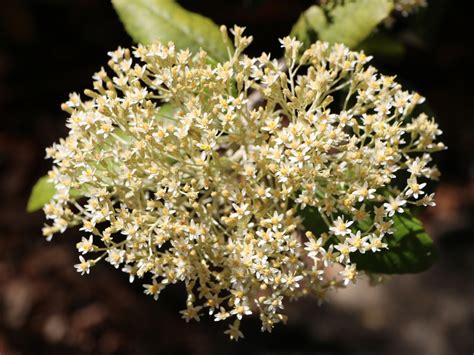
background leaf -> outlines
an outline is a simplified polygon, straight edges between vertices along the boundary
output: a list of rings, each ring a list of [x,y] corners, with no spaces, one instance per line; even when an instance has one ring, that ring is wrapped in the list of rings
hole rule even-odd
[[[405,47],[399,39],[384,33],[377,33],[366,38],[360,45],[356,46],[358,50],[363,50],[365,53],[376,56],[379,60],[381,57],[385,59],[400,60],[405,54]]]
[[[292,30],[291,34],[295,36],[304,43],[308,48],[308,43],[312,43],[316,38],[312,39],[312,33],[316,33],[318,39],[332,43],[342,43],[351,48],[355,48],[371,34],[382,21],[388,17],[393,8],[393,0],[347,0],[343,4],[337,5],[330,9],[316,6],[312,6],[301,15]]]
[[[221,61],[227,60],[227,51],[222,39],[218,26],[208,18],[198,14],[186,10],[173,0],[111,0],[114,6],[127,31],[135,41],[145,44],[150,43],[156,40],[166,43],[170,41],[174,42],[178,49],[182,49],[189,48],[192,52],[196,52],[201,48],[207,51],[212,58]]]
[[[327,225],[324,221],[319,212],[317,208],[308,206],[302,210],[298,210],[298,214],[303,220],[303,225],[305,229],[311,231],[317,236],[323,233],[327,233],[329,230]]]
[[[175,113],[178,109],[179,108],[175,105],[171,103],[165,103],[163,104],[157,108],[157,110],[155,118],[158,120],[170,120],[170,118],[173,118]]]
[[[388,249],[377,252],[368,251],[363,254],[359,252],[351,253],[351,261],[357,263],[357,269],[376,273],[393,274],[414,273],[426,270],[433,264],[437,256],[437,252],[432,240],[425,231],[420,220],[407,213],[394,216],[394,234],[387,236],[384,240],[388,245]],[[328,232],[328,228],[317,209],[312,207],[307,207],[303,210],[301,210],[297,213],[303,218],[303,224],[307,230],[311,231],[317,236],[324,232]],[[357,226],[362,230],[366,230],[371,223],[363,222]],[[335,241],[330,239],[329,243]]]
[[[49,177],[47,176],[42,176],[36,183],[33,188],[29,199],[27,205],[27,212],[34,212],[42,208],[45,204],[49,202],[56,192],[54,184],[48,181]]]
[[[413,273],[420,272],[426,270],[433,264],[437,257],[437,251],[432,240],[425,231],[421,221],[407,213],[394,216],[394,227],[395,233],[391,236],[387,236],[384,240],[388,245],[388,249],[373,253],[369,251],[364,254],[356,253],[351,253],[351,260],[357,264],[357,269],[378,273],[392,274]]]
[[[301,14],[299,18],[293,27],[290,35],[295,37],[304,43],[305,48],[307,48],[315,41],[317,37],[317,33],[327,26],[327,21],[326,16],[323,10],[318,5],[313,5]]]
[[[51,200],[56,193],[56,190],[54,184],[48,181],[50,176],[46,175],[37,180],[36,185],[34,185],[27,204],[27,212],[34,212],[40,209],[47,203]],[[73,198],[78,198],[82,196],[86,193],[87,189],[87,185],[84,185],[79,189],[70,190],[70,196]]]
[[[372,33],[372,32],[383,20],[389,16],[393,8],[393,2],[390,0],[354,0],[346,1],[344,5],[337,6],[330,12],[331,24],[326,27],[319,32],[321,39],[332,43],[342,43],[353,49]]]

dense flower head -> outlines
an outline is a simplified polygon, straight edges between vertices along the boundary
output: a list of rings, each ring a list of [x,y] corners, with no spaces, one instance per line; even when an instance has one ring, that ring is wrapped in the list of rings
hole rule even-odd
[[[194,54],[170,44],[140,45],[132,51],[120,48],[110,53],[109,70],[102,69],[94,75],[93,90],[85,90],[86,100],[74,93],[62,108],[71,114],[67,122],[70,134],[46,151],[55,164],[49,175],[58,191],[44,211],[53,224],[42,229],[47,239],[77,225],[85,235],[77,245],[80,255],[76,270],[86,274],[101,259],[130,275],[130,282],[142,279],[146,293],[157,299],[166,286],[180,282],[186,286],[187,300],[182,315],[187,321],[208,313],[217,321],[230,320],[229,336],[234,339],[241,337],[240,322],[244,316],[259,314],[263,330],[270,331],[275,324],[286,320],[283,310],[285,300],[310,295],[323,299],[329,290],[355,282],[359,270],[351,260],[352,252],[375,253],[387,247],[385,238],[393,232],[392,217],[412,205],[432,205],[434,196],[424,191],[425,181],[438,177],[438,170],[432,165],[430,153],[445,148],[435,140],[441,132],[435,122],[425,114],[415,112],[424,99],[416,93],[403,90],[393,77],[380,75],[363,52],[352,52],[344,46],[318,42],[302,52],[300,42],[288,37],[281,40],[286,55],[280,62],[266,54],[254,59],[241,53],[251,41],[238,26],[233,29],[235,51],[229,45],[229,61],[215,65],[204,51]],[[327,231],[319,235],[305,230],[300,211],[308,208],[319,210]],[[370,226],[362,230],[357,224],[364,220]]]

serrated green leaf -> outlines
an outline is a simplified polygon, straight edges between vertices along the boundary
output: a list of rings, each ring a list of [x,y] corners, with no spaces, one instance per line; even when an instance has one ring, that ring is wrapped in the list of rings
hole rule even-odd
[[[49,202],[56,192],[54,184],[48,181],[48,176],[42,176],[36,183],[33,187],[32,191],[27,204],[27,212],[34,212],[42,208],[45,204]]]
[[[342,43],[353,49],[373,32],[379,23],[388,17],[393,8],[393,2],[390,0],[352,0],[346,2],[342,5],[337,6],[332,9],[330,13],[331,19],[331,23],[323,29],[319,31],[319,37],[323,40],[332,43]]]
[[[166,43],[169,41],[173,41],[178,49],[184,49],[189,48],[192,52],[196,52],[201,48],[207,51],[210,56],[216,60],[223,61],[227,59],[227,49],[223,42],[220,31],[217,25],[208,18],[198,14],[186,10],[173,0],[111,0],[114,6],[127,31],[136,42],[147,44],[157,40]]]
[[[295,37],[299,40],[304,43],[304,48],[308,48],[313,41],[317,38],[317,33],[327,26],[327,20],[323,10],[317,5],[313,5],[303,12],[293,27],[290,35]]]
[[[395,233],[391,236],[387,236],[384,240],[388,245],[388,249],[373,253],[369,251],[363,254],[357,252],[351,254],[351,260],[357,264],[357,269],[376,273],[393,274],[414,273],[426,270],[433,264],[437,256],[437,252],[432,240],[425,231],[421,222],[416,218],[407,213],[394,216],[394,227]]]

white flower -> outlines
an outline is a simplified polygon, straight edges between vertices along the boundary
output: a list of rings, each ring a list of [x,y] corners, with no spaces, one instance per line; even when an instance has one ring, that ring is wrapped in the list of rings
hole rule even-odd
[[[137,274],[137,267],[134,265],[125,265],[121,270],[121,271],[129,274],[129,282],[132,283],[134,282],[136,274]],[[144,286],[146,286],[145,284]]]
[[[248,211],[249,204],[242,203],[241,205],[238,205],[234,203],[232,206],[235,210],[236,212],[231,214],[231,217],[238,218],[236,219],[241,219],[245,216],[249,215],[250,213],[249,209]]]
[[[275,312],[279,309],[283,309],[284,308],[283,303],[283,296],[276,296],[274,295],[264,300],[263,304],[267,305],[268,310],[271,311]]]
[[[82,237],[81,242],[77,243],[76,246],[78,250],[81,254],[85,254],[93,250],[94,246],[93,241],[93,235],[89,235],[91,236],[87,239],[84,237]]]
[[[227,319],[229,316],[230,318],[230,313],[226,311],[227,310],[223,307],[220,307],[220,308],[219,312],[215,314],[214,320],[217,321],[219,321]]]
[[[426,206],[436,206],[436,204],[434,200],[434,193],[431,193],[433,194],[423,196],[423,198],[418,201],[417,200],[417,205]]]
[[[154,300],[158,300],[161,291],[164,287],[164,285],[160,283],[158,283],[154,278],[152,284],[145,284],[143,285],[145,289],[145,294],[153,296]]]
[[[340,243],[335,246],[335,249],[339,251],[339,254],[336,259],[339,263],[343,263],[351,261],[350,260],[350,253],[353,252],[357,251],[357,248],[344,242],[345,243]]]
[[[389,196],[389,201],[383,204],[383,206],[384,206],[388,216],[391,217],[397,212],[398,213],[403,213],[403,209],[402,206],[406,205],[406,200],[403,200],[399,195],[395,198],[392,197],[394,196]]]
[[[193,320],[199,321],[200,319],[199,311],[202,309],[202,306],[196,306],[188,305],[188,308],[179,312],[182,314],[182,318],[185,319],[186,322],[190,322],[188,321]]]
[[[297,275],[294,273],[287,273],[289,274],[283,276],[281,280],[285,287],[287,287],[289,290],[294,291],[295,289],[300,287],[299,281],[303,280],[304,277],[301,275]]]
[[[355,282],[356,278],[358,274],[356,267],[356,264],[349,264],[351,265],[347,265],[344,270],[340,272],[340,275],[343,277],[343,281],[344,285],[347,285],[352,282]]]
[[[116,268],[118,268],[123,261],[124,259],[125,254],[125,250],[123,250],[114,248],[108,250],[108,256],[105,261],[107,261]]]
[[[424,191],[422,190],[426,185],[426,183],[424,183],[418,184],[416,177],[411,177],[413,178],[408,179],[407,183],[408,189],[406,192],[406,196],[412,196],[417,199],[418,199],[419,196],[424,194]]]
[[[252,314],[251,310],[250,309],[247,305],[237,305],[230,313],[231,315],[235,315],[237,318],[237,319],[241,320],[243,315],[248,315]]]
[[[344,221],[344,220],[340,215],[333,223],[333,225],[329,228],[335,235],[340,236],[344,236],[350,234],[351,231],[349,227],[353,224],[353,221]]]
[[[75,264],[74,267],[76,268],[77,272],[80,272],[81,274],[82,275],[91,273],[90,272],[90,267],[92,266],[92,262],[89,260],[85,260],[83,256],[81,256],[83,255],[79,256],[80,263],[79,264]]]
[[[377,236],[373,234],[371,234],[368,241],[369,243],[368,247],[372,252],[376,252],[388,247],[388,245],[382,241],[382,236]]]
[[[317,240],[312,238],[307,242],[305,244],[305,250],[308,251],[308,256],[312,258],[316,261],[317,261],[319,255],[323,252],[324,252],[323,244],[323,240],[322,238],[318,238]]]
[[[233,324],[229,325],[229,329],[224,332],[224,333],[229,335],[230,339],[233,340],[238,341],[239,338],[244,338],[244,336],[242,332],[240,330],[240,323],[239,321],[235,321]]]
[[[368,245],[367,240],[368,240],[368,236],[363,237],[361,232],[359,229],[355,234],[351,233],[350,237],[345,241],[348,243],[353,247],[357,250],[361,252],[361,253],[365,253],[366,250]]]
[[[373,188],[369,188],[366,180],[363,185],[355,190],[353,193],[357,198],[358,196],[358,201],[361,202],[365,200],[363,199],[369,200],[373,199],[375,196],[374,194],[377,190]]]

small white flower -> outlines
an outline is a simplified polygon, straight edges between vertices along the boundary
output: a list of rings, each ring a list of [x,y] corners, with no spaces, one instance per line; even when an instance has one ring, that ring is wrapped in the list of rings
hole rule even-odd
[[[188,308],[179,312],[182,314],[182,318],[185,319],[186,322],[190,322],[188,321],[193,320],[199,321],[200,320],[200,316],[199,312],[202,308],[202,306],[196,306],[188,305]]]
[[[339,251],[339,255],[335,259],[340,263],[345,263],[350,261],[350,253],[357,251],[357,248],[344,242],[345,243],[340,243],[335,246],[335,249]]]
[[[108,256],[105,260],[107,261],[116,268],[118,268],[123,261],[124,259],[125,254],[125,250],[113,248],[108,250]]]
[[[158,300],[161,291],[164,287],[164,285],[160,283],[158,283],[154,278],[152,284],[144,284],[143,286],[145,289],[145,294],[153,296],[154,300]]]
[[[369,200],[374,199],[375,195],[374,194],[376,191],[376,189],[368,187],[368,183],[364,181],[364,184],[353,192],[353,194],[357,197],[359,202],[361,202],[365,200]]]
[[[419,196],[424,194],[423,188],[427,185],[424,183],[418,184],[416,177],[411,177],[413,178],[408,179],[407,183],[408,189],[406,192],[406,196],[412,196],[417,199],[418,199]]]
[[[244,338],[244,336],[242,332],[240,330],[240,323],[239,321],[235,321],[232,325],[229,326],[229,329],[224,332],[224,333],[229,335],[230,339],[233,340],[238,341],[239,338]]]
[[[340,274],[343,278],[343,282],[346,286],[350,283],[355,281],[358,274],[356,267],[356,264],[349,264],[351,265],[347,265],[344,270],[340,272]]]
[[[399,196],[398,195],[395,199],[391,196],[390,195],[389,199],[390,200],[382,205],[384,206],[388,216],[391,217],[396,213],[403,213],[403,210],[404,211],[402,207],[406,204],[406,200],[404,200]]]
[[[90,272],[90,267],[92,266],[92,262],[89,260],[85,260],[83,256],[81,256],[83,255],[79,256],[80,263],[79,264],[75,264],[74,267],[76,268],[77,272],[80,272],[81,274],[82,275],[91,273]]]
[[[423,198],[417,201],[417,205],[426,206],[431,206],[429,207],[436,206],[436,204],[434,200],[434,193],[431,193],[433,194],[423,196]]]
[[[323,240],[322,238],[318,238],[317,240],[312,238],[312,239],[305,243],[305,250],[308,251],[308,256],[312,258],[316,261],[318,260],[318,255],[319,255],[323,252],[324,252],[323,244]]]
[[[248,315],[252,314],[251,310],[250,309],[247,305],[242,305],[242,304],[234,307],[234,308],[230,313],[231,315],[235,315],[237,318],[237,319],[241,320],[243,315]]]
[[[297,275],[294,273],[288,273],[288,274],[282,277],[282,282],[290,291],[294,291],[295,289],[300,287],[299,281],[301,281],[304,277],[301,275]]]
[[[227,319],[229,316],[230,318],[230,313],[226,311],[224,307],[220,307],[220,308],[219,312],[215,314],[214,319],[216,321],[221,321]]]
[[[250,213],[249,209],[248,211],[249,204],[243,203],[240,205],[238,205],[234,203],[232,206],[235,210],[236,212],[232,214],[231,213],[231,217],[238,218],[236,219],[241,219],[245,216],[249,215]]]
[[[355,234],[351,233],[350,237],[345,241],[348,243],[357,250],[361,252],[361,253],[365,253],[368,243],[367,244],[368,237],[366,236],[363,237],[361,232],[359,229]]]
[[[84,237],[82,237],[81,242],[77,243],[76,246],[78,250],[81,254],[85,254],[93,250],[94,246],[93,241],[93,235],[89,235],[91,236],[87,239]]]
[[[134,282],[138,267],[130,265],[125,265],[121,270],[121,271],[129,274],[129,282],[132,283]],[[146,286],[145,284],[144,286]]]
[[[344,221],[344,220],[340,215],[333,223],[333,224],[329,229],[337,236],[344,236],[350,234],[351,231],[349,227],[353,224],[353,221]]]
[[[368,247],[372,252],[376,252],[388,247],[388,245],[382,241],[382,236],[377,236],[373,234],[370,234],[368,242],[369,242]]]

